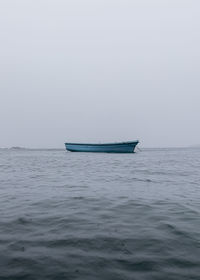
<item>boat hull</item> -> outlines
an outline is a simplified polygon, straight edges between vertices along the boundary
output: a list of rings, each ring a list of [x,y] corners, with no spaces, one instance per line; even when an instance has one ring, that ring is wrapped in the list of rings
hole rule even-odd
[[[100,144],[90,144],[72,143],[65,143],[66,150],[73,152],[86,152],[105,153],[134,153],[135,148],[138,143],[138,141],[135,141],[131,142],[114,143]]]

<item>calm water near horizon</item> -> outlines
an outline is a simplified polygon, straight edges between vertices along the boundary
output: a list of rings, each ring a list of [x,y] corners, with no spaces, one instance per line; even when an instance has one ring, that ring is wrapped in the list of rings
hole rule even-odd
[[[146,149],[135,154],[116,154],[72,153],[60,150],[0,150],[0,280],[7,279],[26,279],[30,280],[41,279],[79,279],[148,280],[160,279],[169,280],[199,279],[200,271],[200,148],[172,149]]]

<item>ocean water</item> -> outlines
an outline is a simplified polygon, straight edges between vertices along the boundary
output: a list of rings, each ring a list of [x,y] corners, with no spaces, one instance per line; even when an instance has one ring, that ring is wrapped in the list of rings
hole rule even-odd
[[[0,279],[38,279],[105,279],[121,280],[148,279],[182,280],[187,279],[200,279],[200,149],[146,149],[135,154],[106,154],[72,153],[64,151],[58,151],[0,150]]]

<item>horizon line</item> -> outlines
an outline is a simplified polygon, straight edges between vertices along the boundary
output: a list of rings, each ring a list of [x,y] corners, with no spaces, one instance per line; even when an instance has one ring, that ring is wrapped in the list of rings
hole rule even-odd
[[[12,146],[10,147],[0,147],[0,149],[9,150],[65,150],[65,148],[55,147],[32,147],[16,146]],[[144,146],[137,149],[171,149],[192,148],[200,148],[200,145],[189,145],[187,146],[148,146]]]

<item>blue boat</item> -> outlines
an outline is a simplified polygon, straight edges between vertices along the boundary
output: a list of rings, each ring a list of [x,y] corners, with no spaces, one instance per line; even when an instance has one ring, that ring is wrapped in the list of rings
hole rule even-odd
[[[134,153],[135,148],[139,141],[130,141],[130,142],[110,143],[99,144],[79,143],[65,143],[66,150],[73,152],[88,152],[115,153]]]

